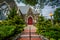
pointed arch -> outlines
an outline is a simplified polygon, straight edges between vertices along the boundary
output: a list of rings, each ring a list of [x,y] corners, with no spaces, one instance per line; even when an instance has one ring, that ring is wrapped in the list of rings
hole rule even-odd
[[[29,17],[28,18],[28,25],[32,25],[33,24],[33,20],[31,16]]]

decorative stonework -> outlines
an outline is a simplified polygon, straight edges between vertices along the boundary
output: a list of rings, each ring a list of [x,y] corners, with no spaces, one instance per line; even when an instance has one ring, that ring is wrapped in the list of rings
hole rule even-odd
[[[26,9],[24,9],[25,7],[20,7],[20,10],[22,14],[24,19],[25,19],[26,24],[28,24],[28,19],[30,17],[32,18],[32,21],[34,25],[37,21],[38,20],[39,13],[35,11],[34,9],[32,9],[31,7],[26,7]],[[27,13],[26,13],[27,10]],[[24,10],[26,10],[24,11]],[[25,13],[24,12],[25,12]]]

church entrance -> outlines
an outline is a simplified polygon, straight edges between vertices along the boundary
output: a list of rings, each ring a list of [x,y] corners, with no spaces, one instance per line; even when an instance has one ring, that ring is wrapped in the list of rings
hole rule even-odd
[[[32,17],[29,17],[28,20],[28,25],[32,25],[33,24],[33,20]]]

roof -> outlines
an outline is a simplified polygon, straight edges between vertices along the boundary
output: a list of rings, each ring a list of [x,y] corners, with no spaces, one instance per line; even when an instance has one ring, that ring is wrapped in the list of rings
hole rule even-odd
[[[19,8],[22,13],[22,14],[26,14],[28,12],[29,8],[28,6],[20,6]]]
[[[0,5],[4,2],[6,2],[10,7],[11,8],[16,7],[17,8],[16,4],[14,0],[0,0]]]
[[[19,6],[19,8],[22,14],[28,14],[26,13],[30,10],[28,9],[31,8],[33,13],[34,14],[38,14],[38,12],[37,12],[29,6]]]

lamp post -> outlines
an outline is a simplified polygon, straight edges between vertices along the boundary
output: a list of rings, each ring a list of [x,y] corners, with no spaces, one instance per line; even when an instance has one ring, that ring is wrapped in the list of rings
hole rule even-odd
[[[49,14],[51,18],[52,28],[53,26],[53,18],[52,17],[53,15],[51,11],[50,14]]]

